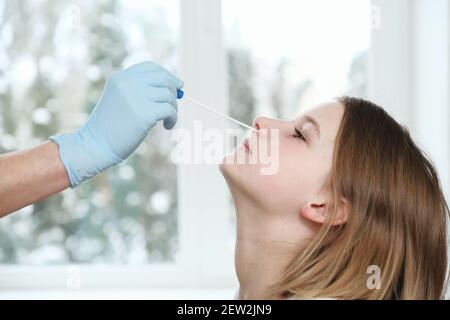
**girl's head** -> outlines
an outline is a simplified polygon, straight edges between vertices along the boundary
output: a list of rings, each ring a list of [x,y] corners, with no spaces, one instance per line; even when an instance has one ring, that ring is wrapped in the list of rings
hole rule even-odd
[[[261,163],[245,164],[234,164],[227,160],[220,168],[231,190],[236,206],[256,208],[257,216],[246,217],[245,211],[238,216],[238,236],[244,237],[248,234],[266,235],[270,240],[298,244],[296,257],[289,263],[280,280],[272,288],[272,294],[297,295],[305,298],[330,297],[349,299],[439,299],[444,293],[445,277],[447,268],[446,223],[449,211],[434,167],[425,155],[413,142],[407,130],[390,117],[383,109],[363,99],[344,97],[334,101],[325,103],[307,111],[304,115],[289,122],[258,117],[253,125],[261,130],[249,138],[248,148],[238,148],[229,158],[241,153],[251,156],[261,144],[277,144],[278,171],[270,175],[261,175]],[[273,141],[270,131],[277,131],[277,141]],[[257,233],[251,229],[266,228],[265,233]],[[245,227],[239,228],[239,222],[245,221]]]

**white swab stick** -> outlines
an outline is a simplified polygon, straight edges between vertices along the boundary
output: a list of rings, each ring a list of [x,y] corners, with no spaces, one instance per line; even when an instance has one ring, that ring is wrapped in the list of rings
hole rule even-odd
[[[186,95],[184,95],[184,99],[203,107],[204,108],[223,117],[240,125],[244,127],[252,130],[258,132],[258,130],[233,118],[229,116],[219,112],[197,101]]]

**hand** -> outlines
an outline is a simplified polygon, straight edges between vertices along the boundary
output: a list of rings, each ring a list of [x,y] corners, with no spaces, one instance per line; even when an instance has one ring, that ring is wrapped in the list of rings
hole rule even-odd
[[[183,82],[165,69],[151,62],[144,62],[110,75],[106,82],[103,92],[99,100],[85,125],[74,132],[50,137],[50,139],[58,144],[61,159],[67,171],[72,188],[89,178],[125,160],[140,144],[157,121],[162,120],[165,128],[172,129],[177,120],[177,89],[183,88]]]

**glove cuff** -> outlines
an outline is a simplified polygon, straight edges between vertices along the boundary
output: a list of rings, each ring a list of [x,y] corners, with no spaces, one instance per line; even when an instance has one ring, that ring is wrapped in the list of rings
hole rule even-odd
[[[75,188],[79,184],[116,164],[108,160],[108,157],[102,155],[94,140],[90,137],[85,135],[81,130],[77,130],[71,133],[65,133],[49,137],[49,139],[59,145],[59,154],[62,162],[67,171],[70,182],[71,188]]]

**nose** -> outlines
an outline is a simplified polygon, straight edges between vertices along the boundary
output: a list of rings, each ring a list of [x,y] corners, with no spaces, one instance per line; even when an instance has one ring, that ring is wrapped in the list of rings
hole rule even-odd
[[[260,116],[261,117],[256,117],[253,121],[252,126],[258,130],[257,136],[260,136],[268,134],[274,130],[278,131],[281,135],[282,133],[286,134],[289,134],[290,130],[290,126],[289,121],[264,117]]]
[[[253,121],[252,126],[258,130],[262,129],[266,129],[266,130],[270,129],[271,125],[270,124],[270,119],[260,116],[261,117],[256,117]]]

